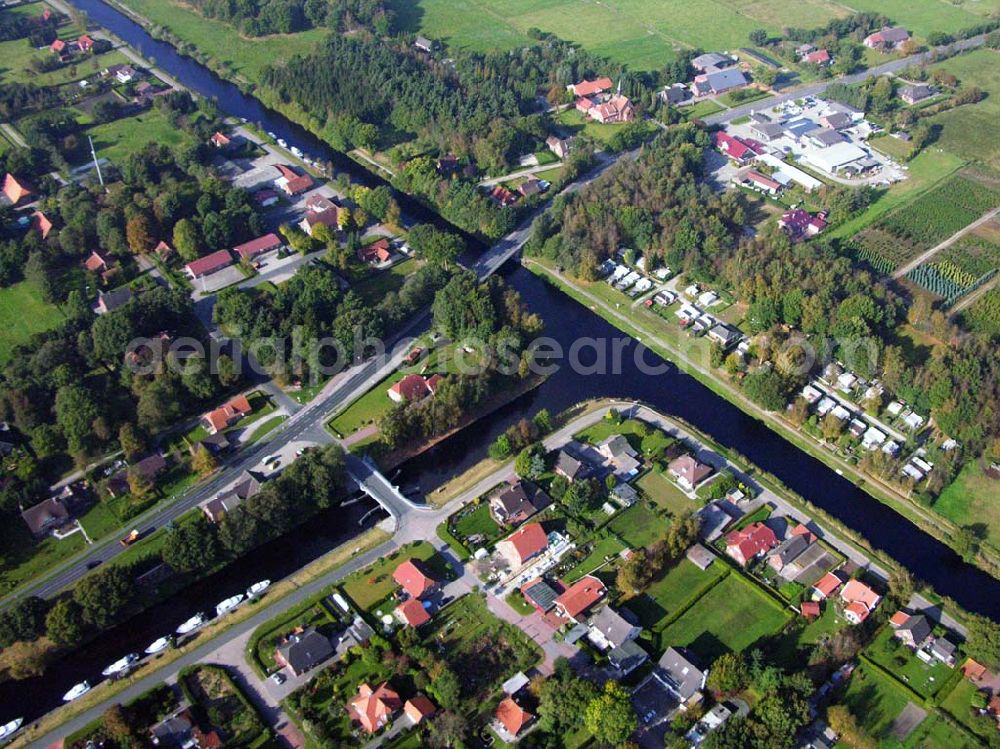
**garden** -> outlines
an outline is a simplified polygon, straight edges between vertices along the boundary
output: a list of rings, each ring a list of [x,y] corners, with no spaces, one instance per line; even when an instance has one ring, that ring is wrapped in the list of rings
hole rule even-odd
[[[194,709],[203,711],[204,717],[213,728],[217,729],[226,745],[235,746],[250,746],[263,735],[270,733],[261,715],[239,688],[226,670],[218,666],[200,664],[179,673],[178,682],[185,697]]]
[[[931,663],[924,663],[898,638],[893,637],[893,630],[885,626],[864,653],[875,663],[884,668],[924,698],[933,697],[947,681],[954,670],[934,659]]]
[[[447,562],[437,554],[436,550],[431,544],[424,541],[417,541],[410,545],[394,552],[360,571],[354,572],[345,579],[342,587],[345,593],[359,609],[370,612],[375,609],[393,594],[397,586],[392,577],[397,566],[408,559],[416,559],[426,563],[432,573],[439,580],[451,579],[454,574]]]
[[[706,570],[702,570],[686,559],[682,559],[638,596],[623,601],[624,605],[637,616],[642,626],[647,630],[656,631],[663,629],[668,623],[682,614],[686,607],[691,605],[715,585],[727,574],[727,569],[722,562],[713,562]]]

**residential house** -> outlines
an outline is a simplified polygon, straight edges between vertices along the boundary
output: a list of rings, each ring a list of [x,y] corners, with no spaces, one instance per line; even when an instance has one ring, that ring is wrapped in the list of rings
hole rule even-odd
[[[216,272],[232,265],[234,261],[232,256],[228,250],[222,249],[200,258],[185,265],[185,271],[192,280],[196,280]]]
[[[221,406],[203,415],[200,421],[210,435],[219,432],[232,425],[254,411],[247,397],[243,394],[239,394],[228,401]]]
[[[68,46],[65,41],[57,38],[50,45],[50,50],[62,59],[68,55]]]
[[[436,162],[436,171],[442,175],[450,175],[459,169],[460,164],[457,156],[449,153],[438,158]]]
[[[813,600],[825,600],[831,597],[843,583],[843,579],[835,572],[828,572],[826,575],[813,585],[812,592],[812,596]]]
[[[805,55],[803,59],[805,62],[822,66],[828,65],[833,61],[827,49],[818,49]]]
[[[742,566],[747,565],[753,559],[778,545],[777,537],[771,528],[761,522],[755,522],[742,529],[733,531],[726,536],[726,554]]]
[[[520,590],[525,599],[535,607],[540,613],[545,613],[551,610],[555,605],[555,601],[561,593],[561,585],[559,591],[543,578],[537,578],[523,585]]]
[[[130,491],[129,480],[130,473],[152,484],[158,476],[167,469],[168,464],[166,459],[158,453],[154,453],[136,462],[126,469],[118,472],[109,479],[107,485],[108,493],[114,497],[125,495]]]
[[[675,83],[661,90],[658,95],[661,100],[669,105],[679,105],[689,100],[692,95],[690,89],[682,83]]]
[[[649,658],[648,654],[636,641],[629,640],[610,650],[607,655],[609,664],[621,676],[627,675],[646,662]]]
[[[757,139],[765,143],[769,143],[785,136],[785,130],[782,125],[767,120],[766,122],[752,123],[750,127],[751,134]]]
[[[693,491],[697,486],[714,472],[714,468],[699,461],[691,454],[685,454],[671,461],[668,465],[668,473],[687,491]]]
[[[288,668],[294,676],[300,676],[329,658],[334,653],[334,649],[329,639],[313,627],[309,627],[291,634],[277,646],[274,655],[276,663],[283,668]]]
[[[94,40],[86,34],[79,36],[77,43],[77,47],[83,52],[87,52],[91,51],[94,45]]]
[[[533,176],[529,176],[516,188],[522,197],[530,197],[542,193],[541,182]]]
[[[819,121],[822,126],[826,128],[839,131],[850,127],[853,123],[851,116],[844,112],[836,111],[820,117]]]
[[[418,725],[436,714],[437,709],[433,702],[424,694],[418,694],[405,702],[403,709],[404,713],[413,725]]]
[[[500,736],[508,742],[519,737],[526,728],[535,720],[535,716],[517,704],[512,697],[507,696],[501,701],[495,712],[496,721],[507,736]]]
[[[821,608],[819,602],[813,601],[807,601],[800,603],[800,612],[803,617],[810,620],[818,618],[821,614]]]
[[[406,593],[410,597],[414,599],[421,599],[437,591],[440,587],[439,582],[435,579],[426,566],[421,560],[413,558],[406,560],[397,566],[393,574],[393,579]]]
[[[295,196],[307,191],[313,187],[314,182],[311,176],[307,174],[300,175],[289,167],[283,164],[274,165],[280,175],[274,182],[275,186],[284,192],[289,196]]]
[[[109,292],[99,291],[97,300],[93,308],[95,313],[99,315],[105,314],[123,306],[133,299],[133,294],[131,288],[127,286],[124,286]]]
[[[67,502],[62,497],[52,496],[38,503],[21,512],[21,516],[33,537],[40,538],[67,525],[73,519]]]
[[[804,552],[815,540],[809,532],[802,534],[793,533],[776,547],[767,552],[766,558],[768,563],[776,572],[780,572]]]
[[[742,339],[742,334],[739,330],[734,329],[723,323],[718,323],[708,330],[708,338],[721,345],[724,350],[727,350],[738,343]]]
[[[740,165],[743,165],[752,161],[755,155],[753,151],[741,140],[722,131],[717,131],[714,135],[714,143],[717,149],[731,160]]]
[[[515,526],[525,522],[529,517],[550,504],[551,500],[542,490],[530,481],[520,480],[501,492],[492,496],[489,501],[491,513],[498,524]]]
[[[776,195],[781,191],[782,187],[780,182],[755,170],[751,169],[737,173],[737,177],[741,182],[758,191],[772,196]]]
[[[275,233],[269,233],[262,236],[241,244],[234,247],[234,251],[241,260],[249,261],[262,254],[279,249],[283,246],[282,240]]]
[[[322,224],[326,226],[333,232],[338,231],[344,224],[349,216],[349,212],[347,208],[339,205],[329,198],[318,193],[314,193],[308,197],[305,204],[306,212],[300,226],[307,235],[312,236],[316,226]]]
[[[594,105],[588,110],[588,114],[591,119],[603,124],[623,123],[633,121],[635,114],[634,107],[626,95],[617,94],[605,102]]]
[[[501,207],[507,207],[514,204],[518,198],[516,194],[502,185],[497,184],[490,191],[489,195],[491,199]]]
[[[564,138],[554,135],[550,135],[546,140],[546,145],[551,152],[561,159],[565,159],[570,154],[576,139],[572,136]]]
[[[949,667],[954,667],[956,660],[956,655],[957,649],[955,644],[943,637],[935,637],[930,648],[930,652],[932,656]]]
[[[639,499],[639,495],[635,488],[626,483],[618,483],[609,493],[609,498],[623,508],[628,508],[635,504]]]
[[[45,214],[40,211],[34,211],[31,216],[31,230],[35,231],[40,236],[42,240],[46,240],[54,226],[51,220]]]
[[[405,625],[415,628],[422,626],[431,620],[431,616],[420,600],[415,598],[411,598],[401,604],[396,608],[394,613],[397,619]]]
[[[734,69],[727,69],[696,76],[692,84],[692,91],[697,96],[717,95],[747,85],[748,81],[741,71]]]
[[[619,647],[625,643],[636,639],[643,629],[632,621],[632,617],[627,611],[623,614],[615,610],[610,606],[605,606],[590,618],[588,638],[596,647],[603,651]],[[627,618],[625,614],[629,614]]]
[[[261,477],[250,471],[244,471],[235,485],[228,489],[219,493],[215,496],[200,503],[199,507],[211,523],[219,523],[227,513],[231,512],[245,501],[258,493],[262,485]],[[212,436],[220,436],[220,432]]]
[[[366,682],[358,686],[358,693],[348,704],[348,712],[352,719],[358,722],[368,733],[374,733],[382,729],[403,706],[402,702],[398,694],[388,687],[388,683],[384,682],[373,690]]]
[[[555,599],[555,610],[559,616],[579,623],[583,615],[604,598],[607,592],[606,586],[598,578],[587,575],[571,585]]]
[[[414,373],[410,373],[387,389],[388,397],[396,403],[409,402],[419,400],[433,394],[443,378],[440,374],[434,374],[429,377]]]
[[[108,69],[112,72],[119,83],[124,84],[130,83],[137,75],[137,71],[132,67],[128,65],[116,65]]]
[[[840,597],[845,604],[844,613],[846,619],[853,624],[859,624],[864,621],[877,606],[881,598],[875,591],[859,580],[853,579],[847,582],[841,590]]]
[[[382,265],[390,261],[392,257],[389,240],[385,236],[357,250],[358,257],[361,262],[372,265]]]
[[[796,208],[785,212],[779,220],[777,225],[784,230],[793,241],[815,236],[823,231],[827,225],[827,212],[824,211],[814,216],[801,208]]]
[[[173,248],[166,242],[161,240],[156,246],[153,251],[161,260],[166,260],[174,253]]]
[[[33,191],[11,173],[6,173],[3,188],[3,193],[10,202],[12,206],[15,206],[23,200],[32,196]]]
[[[608,91],[612,88],[613,84],[612,80],[607,77],[601,77],[591,81],[584,80],[579,83],[568,85],[567,88],[575,97],[591,97]]]
[[[886,51],[891,50],[910,39],[910,35],[906,29],[902,27],[897,26],[895,27],[884,27],[880,30],[869,35],[863,40],[864,46],[874,49],[878,49]]]
[[[701,700],[701,691],[704,689],[708,671],[702,671],[679,650],[670,646],[659,660],[653,675],[681,704],[682,710],[691,704],[695,704]]]
[[[219,149],[226,149],[231,143],[231,139],[223,133],[217,130],[210,138],[210,143],[215,147]]]
[[[584,477],[587,471],[583,462],[572,455],[562,448],[558,453],[554,469],[556,474],[564,477],[568,482],[573,483],[576,479]]]
[[[932,626],[926,617],[920,614],[912,615],[902,611],[897,611],[890,619],[890,624],[894,631],[892,635],[913,650],[917,650],[923,647],[932,635]]]
[[[638,453],[623,435],[611,435],[597,446],[598,451],[610,463],[615,475],[619,480],[626,481],[634,477],[638,472],[641,463],[638,457]]]
[[[910,84],[900,88],[897,93],[898,97],[906,103],[912,105],[935,95],[936,91],[934,88],[925,84]]]
[[[509,536],[496,544],[496,552],[507,561],[512,569],[519,569],[532,559],[545,551],[548,546],[548,538],[541,524],[536,522],[522,526]]]
[[[280,198],[279,194],[276,191],[268,189],[264,189],[256,192],[252,195],[255,201],[260,208],[268,208],[278,203]]]

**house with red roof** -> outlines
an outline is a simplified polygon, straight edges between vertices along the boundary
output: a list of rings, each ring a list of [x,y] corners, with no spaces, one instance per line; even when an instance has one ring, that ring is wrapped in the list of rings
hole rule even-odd
[[[210,141],[213,146],[220,149],[228,147],[231,143],[231,139],[223,133],[219,131],[217,131],[211,136]]]
[[[3,193],[10,202],[12,206],[15,206],[24,199],[33,195],[33,191],[22,182],[17,179],[13,174],[7,173],[5,177],[3,188]]]
[[[383,237],[359,249],[357,253],[360,261],[367,264],[374,265],[381,265],[390,261],[392,257],[390,240],[387,238]]]
[[[388,397],[396,403],[400,403],[421,400],[426,397],[434,394],[443,377],[436,373],[428,377],[414,373],[407,375],[387,389]]]
[[[387,681],[383,683],[373,690],[366,682],[358,686],[358,693],[348,704],[348,712],[351,718],[362,726],[368,733],[375,733],[389,723],[393,716],[402,709],[403,704],[398,694],[389,687]]]
[[[823,231],[827,225],[826,219],[828,215],[826,211],[821,212],[815,216],[800,208],[796,208],[785,212],[778,222],[778,226],[784,230],[792,240],[796,241],[817,235]]]
[[[522,526],[509,536],[496,544],[496,550],[499,555],[508,562],[512,569],[519,569],[532,559],[544,552],[548,546],[548,537],[540,523],[530,523]]]
[[[592,81],[584,80],[578,83],[568,85],[567,90],[571,92],[575,97],[590,97],[610,90],[613,86],[612,80],[608,77],[601,77]]]
[[[895,27],[884,27],[880,30],[869,35],[863,40],[864,46],[874,49],[879,49],[885,51],[892,50],[910,38],[908,31],[902,27],[897,26]]]
[[[269,233],[265,235],[246,242],[235,247],[234,251],[241,260],[250,260],[264,253],[275,250],[280,249],[283,244],[281,239],[274,233]]]
[[[777,546],[779,542],[773,530],[761,522],[755,522],[742,529],[734,531],[726,536],[726,554],[742,566],[748,564],[751,560]]]
[[[47,239],[53,227],[53,223],[48,218],[45,214],[40,211],[35,211],[32,215],[32,220],[31,229],[39,234],[43,240]]]
[[[93,250],[83,263],[83,268],[89,272],[98,274],[103,282],[107,282],[119,269],[118,264],[99,250]]]
[[[200,422],[210,434],[214,434],[232,425],[248,414],[252,413],[253,409],[247,397],[243,394],[239,394],[228,401],[218,408],[203,415]]]
[[[496,203],[502,207],[506,207],[511,205],[517,201],[518,195],[502,185],[496,184],[490,192],[490,196]]]
[[[782,187],[781,183],[755,170],[748,170],[743,177],[742,181],[750,186],[751,188],[769,195],[776,195],[781,191]]]
[[[186,272],[193,281],[232,265],[234,261],[232,256],[228,250],[222,249],[200,258],[187,264],[185,267]]]
[[[741,140],[722,131],[717,131],[714,135],[714,144],[717,149],[731,160],[738,164],[743,165],[753,159],[754,155],[753,151]]]
[[[825,600],[831,597],[843,583],[842,579],[836,572],[828,572],[826,575],[813,585],[812,592],[812,596],[813,600]]]
[[[67,46],[66,42],[62,40],[57,38],[50,45],[50,50],[62,58],[66,54],[67,50]]]
[[[349,216],[349,212],[347,208],[339,205],[329,198],[318,193],[314,193],[306,199],[306,213],[299,226],[311,237],[317,225],[323,224],[333,232],[338,231],[344,224]]]
[[[809,620],[815,619],[819,617],[821,613],[820,604],[815,601],[806,601],[801,603],[800,608],[800,612],[803,617]]]
[[[434,592],[439,588],[439,584],[421,560],[417,559],[408,559],[398,565],[393,574],[394,581],[413,599],[420,599]]]
[[[314,182],[311,176],[307,174],[300,175],[288,166],[282,164],[278,164],[274,167],[279,171],[280,175],[275,181],[275,185],[289,196],[294,196],[305,192],[313,187]]]
[[[576,110],[585,115],[589,114],[590,109],[594,107],[597,101],[588,97],[580,97],[575,100],[575,106]]]
[[[86,52],[91,51],[94,45],[94,40],[90,37],[85,34],[78,38],[77,45],[81,51]]]
[[[588,116],[592,119],[603,124],[625,123],[633,120],[635,113],[634,107],[626,95],[617,94],[605,102],[594,105],[588,112]]]
[[[831,61],[831,57],[827,49],[820,49],[809,53],[804,58],[804,60],[809,63],[820,65],[828,65]]]
[[[413,725],[417,725],[436,714],[437,709],[433,702],[424,694],[418,694],[405,702],[403,712]]]
[[[586,575],[570,586],[555,599],[555,608],[557,613],[564,618],[578,622],[583,615],[604,598],[607,592],[606,586],[597,578],[590,575]]]
[[[496,722],[502,730],[498,732],[504,740],[508,743],[517,738],[534,720],[535,716],[518,705],[510,696],[500,702],[495,713]]]
[[[410,598],[396,608],[395,615],[400,622],[408,626],[415,628],[419,627],[427,623],[431,620],[431,616],[423,605],[421,601],[415,598]]]
[[[852,579],[847,582],[841,590],[840,597],[845,604],[844,613],[845,618],[853,624],[861,624],[877,606],[882,597],[860,580]]]

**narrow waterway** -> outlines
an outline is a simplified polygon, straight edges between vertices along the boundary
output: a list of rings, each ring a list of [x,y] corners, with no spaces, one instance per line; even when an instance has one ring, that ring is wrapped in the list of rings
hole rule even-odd
[[[965,563],[947,547],[924,532],[687,375],[672,367],[655,378],[642,373],[633,359],[634,340],[625,350],[620,373],[579,374],[564,366],[539,388],[405,465],[396,482],[401,485],[418,484],[427,491],[483,458],[491,441],[511,423],[544,407],[555,414],[582,400],[605,396],[646,401],[665,413],[679,416],[780,478],[787,485],[858,532],[964,607],[1000,620],[1000,581]],[[361,503],[346,511],[329,511],[310,522],[308,535],[298,530],[261,548],[253,554],[100,637],[77,656],[56,666],[45,678],[0,684],[0,702],[5,712],[31,720],[58,705],[62,694],[82,678],[94,680],[104,666],[130,651],[139,651],[199,610],[212,609],[217,602],[263,578],[280,579],[351,537],[368,505]],[[141,26],[102,0],[72,0],[94,20],[156,62],[157,66],[196,92],[214,98],[223,112],[255,122],[321,160],[330,160],[357,181],[373,185],[378,179],[282,116],[271,111],[195,61],[178,54],[170,45],[152,39]],[[522,268],[510,265],[506,276],[527,304],[547,321],[547,333],[567,349],[579,337],[615,339],[625,337],[598,316]],[[403,211],[421,221],[441,221],[421,204],[400,195]],[[646,351],[647,361],[663,363]]]

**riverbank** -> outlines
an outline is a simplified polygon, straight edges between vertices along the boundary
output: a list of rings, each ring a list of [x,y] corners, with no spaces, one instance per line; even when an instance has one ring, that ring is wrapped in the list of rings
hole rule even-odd
[[[601,297],[589,292],[580,284],[546,263],[534,258],[526,258],[523,263],[527,269],[604,319],[616,328],[640,341],[710,389],[803,451],[852,481],[859,489],[890,508],[955,551],[958,529],[954,523],[902,495],[875,477],[862,473],[854,466],[816,444],[775,413],[767,412],[748,399],[738,388],[691,358],[663,336],[662,331],[654,330],[635,317],[629,317]],[[1000,558],[981,548],[974,561],[977,567],[996,578],[1000,578]]]

